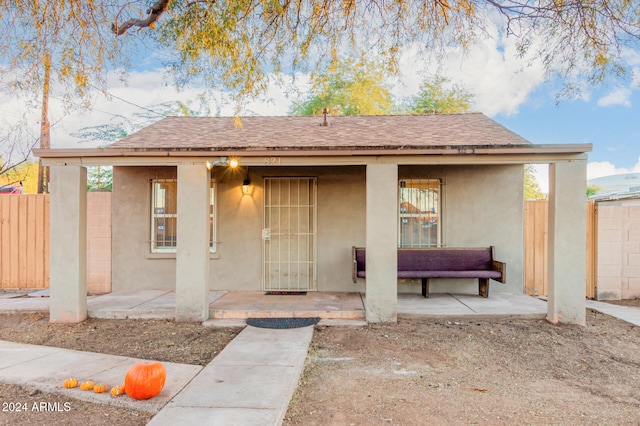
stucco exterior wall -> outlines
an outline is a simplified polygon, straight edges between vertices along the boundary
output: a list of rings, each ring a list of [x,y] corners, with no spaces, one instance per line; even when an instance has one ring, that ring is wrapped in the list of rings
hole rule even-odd
[[[163,259],[161,255],[151,255],[149,243],[150,237],[151,191],[150,179],[154,177],[175,178],[177,169],[120,167],[113,167],[112,203],[112,291],[151,289],[175,289],[175,255],[170,259]]]
[[[210,288],[259,291],[262,285],[263,177],[317,177],[317,291],[365,291],[365,282],[353,283],[351,279],[351,246],[365,246],[366,236],[366,170],[364,166],[343,167],[278,167],[250,167],[248,176],[254,188],[251,195],[242,195],[241,184],[245,176],[240,173],[216,173],[217,189],[217,251],[210,259]],[[507,285],[491,282],[491,291],[523,292],[523,167],[517,166],[399,166],[399,178],[437,178],[443,181],[442,207],[443,241],[449,246],[496,246],[496,258],[506,262],[508,271]],[[150,253],[150,178],[175,176],[175,168],[114,167],[113,200],[113,291],[128,289],[175,289],[175,255],[158,255]],[[433,280],[431,292],[447,291],[477,293],[477,280]],[[420,292],[420,285],[400,283],[398,290],[402,292]]]
[[[616,201],[597,202],[597,300],[614,300],[640,298],[640,199],[629,199]]]
[[[507,284],[490,281],[490,292],[505,292],[519,294],[524,293],[524,171],[522,165],[496,165],[494,166],[450,166],[422,168],[412,167],[400,168],[400,178],[423,174],[427,177],[441,179],[443,183],[442,204],[443,243],[449,247],[470,247],[495,246],[495,258],[507,264]],[[432,279],[430,283],[430,293],[448,292],[477,294],[478,290],[477,280],[444,280]],[[420,286],[400,284],[399,291],[420,292]]]
[[[524,172],[522,165],[485,167],[457,168],[448,174],[446,189],[446,206],[449,221],[444,225],[449,246],[495,246],[495,258],[507,264],[507,280],[506,285],[490,280],[490,291],[504,292],[520,294],[524,292]],[[477,287],[474,282],[472,289],[477,292]]]

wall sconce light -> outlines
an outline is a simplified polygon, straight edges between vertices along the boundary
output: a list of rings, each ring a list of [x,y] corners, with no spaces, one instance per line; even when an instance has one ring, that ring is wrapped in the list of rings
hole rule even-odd
[[[253,186],[248,178],[243,181],[242,187],[242,191],[243,195],[250,195],[252,194]]]
[[[238,159],[234,158],[229,159],[229,158],[225,156],[223,157],[218,158],[220,159],[214,161],[208,160],[205,163],[208,170],[212,170],[214,166],[228,166],[233,169],[237,168],[239,166],[239,162]]]

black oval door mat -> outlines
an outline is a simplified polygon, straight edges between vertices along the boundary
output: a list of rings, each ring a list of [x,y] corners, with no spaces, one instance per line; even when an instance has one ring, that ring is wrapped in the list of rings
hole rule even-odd
[[[309,318],[250,318],[246,319],[246,323],[252,326],[261,328],[278,329],[298,328],[305,327],[317,324],[320,320],[319,316]]]

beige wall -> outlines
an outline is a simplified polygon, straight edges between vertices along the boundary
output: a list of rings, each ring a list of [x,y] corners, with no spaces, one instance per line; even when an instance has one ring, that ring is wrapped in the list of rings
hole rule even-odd
[[[597,300],[609,300],[630,299],[640,297],[640,199],[603,202],[597,202],[597,251],[598,255],[597,274]]]
[[[503,284],[490,280],[490,292],[506,292],[519,294],[524,292],[524,204],[523,199],[524,175],[523,166],[519,165],[509,166],[476,166],[408,167],[400,168],[400,178],[420,175],[421,171],[428,177],[441,179],[443,183],[442,208],[443,242],[450,247],[469,247],[494,246],[496,259],[507,263],[507,283]],[[434,280],[430,280],[430,293],[449,292],[478,294],[477,280]],[[400,291],[420,292],[417,285],[400,285]]]
[[[149,248],[150,232],[151,194],[150,179],[155,177],[168,178],[177,176],[175,170],[146,168],[113,167],[112,203],[113,214],[112,227],[112,291],[146,289],[152,288],[159,289],[175,289],[175,255],[170,260],[151,257]]]
[[[87,192],[87,294],[102,294],[111,292],[111,192],[104,191]]]
[[[316,176],[318,181],[317,291],[364,291],[364,280],[354,285],[351,280],[351,245],[365,246],[365,229],[366,179],[364,166],[343,167],[288,168],[251,167],[248,174],[254,188],[251,195],[243,195],[240,188],[244,176],[240,174],[217,174],[217,230],[218,250],[210,264],[210,289],[261,290],[262,272],[263,178],[271,176],[289,177]],[[448,246],[495,246],[497,259],[507,262],[508,274],[507,285],[492,282],[491,291],[523,292],[523,201],[523,166],[423,166],[417,167],[399,166],[399,177],[441,178],[444,184],[443,205],[444,240]],[[165,168],[114,167],[113,202],[113,290],[153,288],[175,289],[175,255],[168,259],[150,253],[149,244],[150,222],[150,178],[175,176],[175,169]],[[432,292],[449,291],[477,293],[477,281],[450,280],[441,283],[434,281]],[[419,292],[420,286],[401,284],[398,291]]]

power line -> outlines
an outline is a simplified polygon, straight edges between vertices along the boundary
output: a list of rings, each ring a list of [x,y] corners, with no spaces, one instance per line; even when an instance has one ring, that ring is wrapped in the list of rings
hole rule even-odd
[[[136,107],[159,116],[163,116],[162,114],[148,108],[139,105],[127,100],[117,96],[105,90],[100,89],[95,86],[92,85],[90,86],[96,90],[102,91],[111,97],[112,97],[128,104]]]

